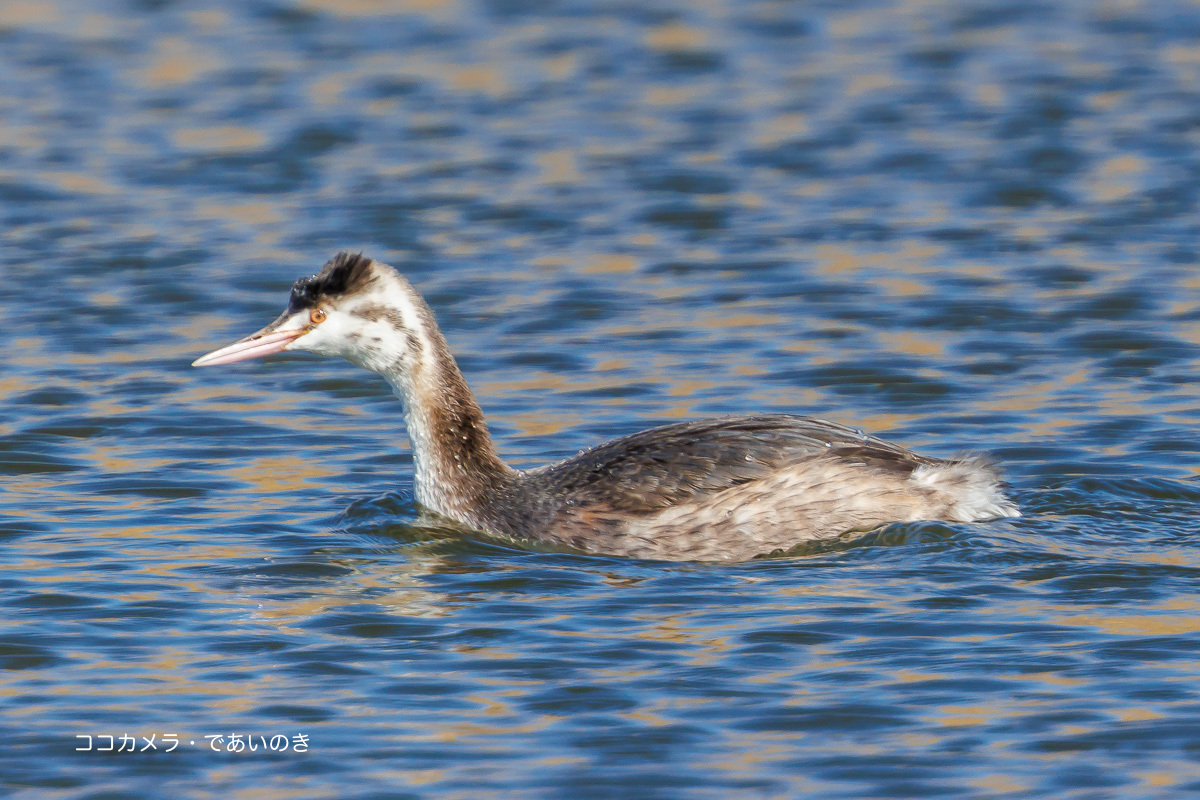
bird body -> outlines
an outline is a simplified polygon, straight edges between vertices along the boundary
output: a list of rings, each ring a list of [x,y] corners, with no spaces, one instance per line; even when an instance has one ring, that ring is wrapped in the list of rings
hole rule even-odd
[[[295,282],[287,309],[275,322],[253,335],[197,359],[195,366],[230,363],[286,350],[302,350],[343,357],[386,378],[402,401],[414,457],[416,498],[421,505],[460,524],[496,536],[599,554],[673,560],[732,561],[787,550],[801,543],[879,527],[890,522],[935,519],[964,522],[1019,515],[993,469],[981,459],[937,460],[829,421],[780,414],[707,419],[654,428],[602,444],[563,461],[528,471],[513,470],[497,456],[481,411],[424,300],[394,268],[362,256],[343,253],[330,260],[316,276]]]

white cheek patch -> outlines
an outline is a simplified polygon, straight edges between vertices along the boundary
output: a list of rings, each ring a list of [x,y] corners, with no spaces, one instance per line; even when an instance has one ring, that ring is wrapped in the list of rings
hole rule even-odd
[[[409,283],[391,269],[377,269],[375,277],[354,295],[329,298],[320,304],[326,316],[321,322],[313,324],[309,311],[298,313],[285,323],[289,326],[312,329],[292,342],[289,349],[345,358],[355,364],[384,375],[402,395],[427,392],[433,389],[434,373],[429,367],[435,364],[445,348],[430,311]]]
[[[427,312],[411,287],[399,277],[383,277],[372,286],[371,291],[343,309],[331,313],[329,322],[336,316],[341,317],[336,333],[353,342],[354,361],[379,372],[392,369],[401,361],[405,362],[410,370],[416,371],[428,358],[432,350],[433,341],[428,329],[431,322]]]

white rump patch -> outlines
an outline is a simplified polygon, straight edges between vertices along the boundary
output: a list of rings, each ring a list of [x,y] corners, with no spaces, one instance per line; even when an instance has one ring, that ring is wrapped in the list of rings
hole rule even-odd
[[[987,462],[978,458],[966,458],[932,465],[923,465],[914,470],[910,479],[914,484],[937,493],[938,498],[946,505],[943,518],[951,521],[972,522],[1004,517],[1020,517],[1020,512],[1016,505],[1005,496],[999,478]]]

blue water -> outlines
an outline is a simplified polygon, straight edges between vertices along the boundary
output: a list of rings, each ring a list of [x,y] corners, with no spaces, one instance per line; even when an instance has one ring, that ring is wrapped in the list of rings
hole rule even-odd
[[[1186,3],[713,2],[709,3],[349,1],[71,2],[0,2],[0,606],[0,794],[22,798],[281,798],[1184,797],[1200,788],[1200,496],[1195,378],[1200,374],[1200,9]],[[1001,463],[1026,516],[987,524],[910,523],[737,566],[670,564],[525,551],[476,540],[419,522],[399,405],[378,376],[307,355],[199,371],[189,361],[274,319],[291,283],[346,247],[398,265],[429,298],[510,462],[528,467],[654,423],[753,410],[807,413],[862,427],[935,456],[982,451]]]

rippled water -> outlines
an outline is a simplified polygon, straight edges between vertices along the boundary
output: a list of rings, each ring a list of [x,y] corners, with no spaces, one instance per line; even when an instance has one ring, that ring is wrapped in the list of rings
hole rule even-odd
[[[1200,562],[1197,412],[1200,9],[1186,3],[562,2],[9,2],[0,2],[0,306],[4,323],[0,418],[0,787],[15,797],[629,797],[1178,797],[1200,788]],[[274,318],[289,285],[345,246],[397,263],[428,296],[511,461],[524,467],[657,422],[752,410],[810,413],[861,426],[937,456],[979,449],[1002,463],[1027,516],[984,525],[909,524],[733,567],[654,563],[505,549],[421,524],[412,503],[411,465],[397,403],[379,378],[341,363],[298,356],[217,370],[191,370],[191,359]]]

